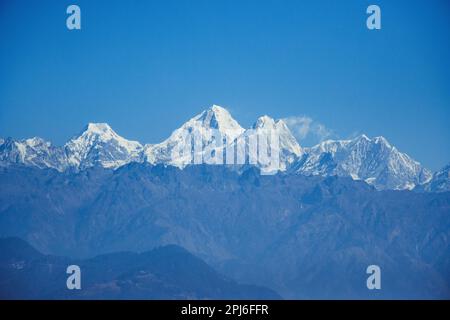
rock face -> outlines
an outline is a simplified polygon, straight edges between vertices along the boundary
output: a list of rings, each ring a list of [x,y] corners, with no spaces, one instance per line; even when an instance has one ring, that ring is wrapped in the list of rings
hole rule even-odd
[[[417,162],[404,153],[400,152],[383,137],[378,137],[371,139],[364,135],[362,135],[352,140],[330,140],[323,142],[316,146],[305,150],[306,154],[293,166],[292,170],[298,173],[309,175],[313,175],[330,176],[334,175],[351,177],[355,180],[363,180],[379,189],[410,190],[416,186],[428,182],[431,178],[431,173]]]
[[[364,182],[336,176],[328,177],[281,174],[264,176],[253,166],[239,173],[224,166],[196,165],[181,169],[171,166],[130,163],[114,171],[96,167],[77,172],[48,170],[12,165],[0,169],[0,237],[15,236],[23,238],[44,253],[65,256],[88,257],[110,252],[128,251],[141,252],[164,245],[174,244],[185,248],[211,265],[222,273],[242,283],[249,283],[271,288],[285,298],[448,298],[450,294],[450,246],[450,198],[449,193],[419,193],[407,191],[378,191]],[[375,292],[366,289],[366,267],[372,264],[380,265],[382,272],[382,290]]]
[[[63,149],[54,146],[49,142],[37,137],[33,138],[16,141],[11,138],[3,139],[0,142],[0,163],[4,165],[13,164],[22,164],[33,167],[42,168],[52,168],[61,171],[65,170],[68,166],[67,157]]]
[[[228,299],[232,298],[249,299],[280,299],[276,293],[266,288],[248,285],[241,285],[221,275],[201,260],[180,247],[174,245],[164,246],[142,253],[134,253],[128,252],[112,253],[84,260],[44,255],[33,248],[27,243],[17,238],[0,239],[0,299],[7,299]],[[82,290],[66,290],[66,267],[74,264],[78,265],[82,273]]]
[[[420,186],[416,189],[421,190],[422,190],[430,192],[450,192],[450,164],[449,164],[436,173],[434,173],[432,179],[427,183],[422,186]]]
[[[72,170],[78,171],[97,166],[112,169],[116,169],[131,162],[169,165],[184,169],[187,165],[200,164],[236,164],[245,166],[252,165],[260,169],[262,174],[273,174],[281,172],[287,172],[295,174],[329,176],[342,176],[364,181],[378,189],[409,190],[426,183],[431,179],[431,173],[417,162],[404,153],[400,152],[383,137],[369,138],[363,135],[352,140],[331,140],[323,142],[311,148],[302,148],[282,120],[275,120],[267,116],[260,117],[250,129],[243,129],[225,108],[215,105],[194,117],[173,132],[169,138],[160,143],[143,145],[138,142],[128,140],[120,136],[106,123],[89,123],[80,134],[69,141],[62,147],[56,147],[39,138],[15,141],[10,138],[0,141],[0,165],[19,164],[41,168],[52,168],[59,171]]]
[[[54,146],[49,142],[37,137],[18,141],[8,138],[0,146],[0,161],[3,165],[14,164],[23,164],[27,166],[42,168],[50,168],[55,169],[61,172],[70,169],[83,170],[92,167],[97,166],[114,169],[130,162],[140,161],[143,148],[138,142],[126,140],[113,131],[109,125],[104,123],[89,123],[79,135],[71,139],[62,147],[58,147]]]
[[[73,138],[65,144],[64,148],[66,152],[68,160],[67,166],[72,166],[80,169],[84,169],[96,166],[115,169],[130,162],[140,161],[141,156],[140,154],[144,147],[139,142],[127,140],[120,136],[106,123],[89,123],[82,132],[78,136]]]
[[[223,139],[225,143],[230,143],[245,131],[231,116],[227,110],[221,107],[215,105],[188,121],[172,133],[170,137],[161,143],[153,145],[147,145],[144,152],[146,161],[152,164],[167,164],[182,168],[192,163],[195,156],[202,156],[195,154],[195,149],[191,147],[187,148],[189,154],[182,155],[172,152],[176,149],[181,150],[185,150],[185,144],[193,144],[186,135],[190,134],[200,139],[200,144],[198,153],[202,153],[201,150],[214,148],[216,142],[212,136],[213,133],[218,134]]]
[[[159,144],[145,145],[121,137],[106,123],[91,123],[78,135],[59,148],[40,138],[20,140],[0,139],[0,237],[20,237],[45,254],[73,257],[94,275],[79,298],[254,298],[278,297],[274,292],[260,287],[242,286],[228,279],[270,288],[287,298],[450,298],[450,213],[449,166],[433,175],[417,162],[398,150],[382,137],[370,138],[364,135],[351,140],[326,141],[310,148],[301,148],[283,121],[263,116],[249,129],[243,129],[225,108],[212,106],[176,129],[169,138]],[[6,297],[68,297],[51,284],[64,264],[75,260],[43,255],[21,241],[0,242],[0,294]],[[366,267],[373,264],[381,266],[383,283],[381,292],[366,289]],[[261,159],[261,149],[254,149],[255,143],[266,145],[269,155],[279,154],[278,161],[265,163]],[[236,165],[214,165],[204,159],[226,159],[234,152]],[[183,249],[167,245],[183,247],[226,275],[226,279]],[[89,259],[85,258],[124,250],[146,254],[120,253]],[[207,281],[200,287],[189,280],[203,278]],[[201,138],[193,145],[190,134]],[[181,260],[189,262],[183,267],[175,267]],[[237,161],[239,150],[243,152],[242,162]],[[41,293],[36,291],[39,286],[46,289]],[[43,282],[38,286],[33,285],[34,280]]]
[[[243,141],[247,151],[246,163],[251,163],[260,168],[263,173],[273,173],[286,171],[297,158],[303,154],[302,149],[286,125],[282,120],[275,120],[267,116],[261,116],[255,123],[252,128],[245,131],[234,143],[236,146],[238,141]],[[252,140],[255,146],[257,142],[259,148],[251,148]],[[265,161],[261,154],[263,154],[268,159]],[[269,155],[277,155],[275,159]],[[250,159],[254,159],[253,164]]]

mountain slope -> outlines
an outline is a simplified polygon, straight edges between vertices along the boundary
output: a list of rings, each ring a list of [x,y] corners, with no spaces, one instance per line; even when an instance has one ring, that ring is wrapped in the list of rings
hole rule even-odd
[[[60,148],[54,146],[49,142],[37,137],[18,141],[8,138],[0,143],[0,163],[6,165],[11,164],[23,164],[28,166],[32,166],[40,168],[52,168],[61,171],[65,170],[68,167],[67,162],[67,157],[64,151]]]
[[[67,155],[69,165],[81,169],[83,169],[99,165],[105,168],[116,168],[133,161],[139,161],[141,157],[142,146],[139,142],[127,140],[120,136],[106,123],[89,123],[79,136],[73,138],[65,144],[65,148]]]
[[[143,148],[141,144],[135,141],[127,140],[117,134],[108,124],[102,123],[89,123],[79,135],[71,139],[62,147],[58,147],[54,146],[49,142],[37,137],[18,141],[9,138],[3,141],[0,145],[0,161],[3,165],[14,164],[21,164],[41,168],[50,168],[62,171],[72,168],[82,170],[95,166],[115,169],[130,162],[141,161],[141,153]]]
[[[274,174],[278,172],[285,171],[302,153],[302,149],[287,127],[285,123],[281,120],[276,121],[268,116],[261,116],[251,128],[246,130],[229,145],[227,150],[231,150],[234,154],[234,163],[241,165],[253,165],[259,168],[262,174]]]
[[[423,190],[429,192],[450,192],[450,164],[443,168],[439,171],[433,174],[433,176],[431,180],[422,186],[419,186],[418,190]]]
[[[91,256],[108,252],[127,251],[143,252],[162,245],[175,244],[185,248],[233,279],[272,288],[287,298],[445,298],[450,296],[450,233],[450,199],[448,193],[417,193],[405,191],[377,191],[365,183],[342,177],[327,177],[284,174],[261,176],[256,168],[249,168],[240,174],[223,166],[189,166],[181,170],[171,166],[131,163],[114,171],[95,168],[76,173],[50,171],[12,166],[0,169],[0,236],[18,236],[27,240],[42,252],[62,255]],[[366,276],[365,269],[370,264],[380,265],[383,271],[383,290],[379,292],[368,291],[365,285]]]
[[[223,146],[229,143],[245,131],[231,116],[227,110],[217,105],[214,105],[188,121],[172,133],[170,137],[161,143],[153,145],[146,145],[144,152],[146,161],[152,164],[162,163],[171,165],[182,168],[189,164],[193,164],[196,160],[203,164],[204,149],[211,150],[216,149],[216,139],[220,139]],[[192,136],[197,140],[198,146],[190,139]]]
[[[142,145],[138,142],[128,140],[118,135],[107,123],[90,123],[80,134],[69,141],[62,147],[56,147],[39,138],[16,141],[9,138],[0,142],[0,165],[19,164],[41,168],[52,168],[59,171],[72,170],[84,170],[97,166],[112,169],[116,169],[131,162],[169,165],[181,168],[194,164],[235,164],[240,173],[250,166],[255,166],[260,169],[262,174],[273,174],[279,172],[284,172],[308,175],[332,176],[337,175],[365,181],[378,189],[409,190],[426,183],[431,179],[431,173],[419,163],[398,150],[382,137],[370,139],[364,135],[351,140],[329,140],[310,148],[302,148],[298,143],[282,120],[275,120],[267,116],[260,117],[250,129],[243,129],[225,108],[213,105],[185,123],[171,134],[169,138],[160,143]]]
[[[406,189],[410,190],[416,186],[427,182],[431,177],[431,173],[407,155],[400,152],[383,137],[378,137],[371,139],[364,135],[362,135],[352,140],[330,140],[323,142],[318,145],[308,149],[305,156],[294,165],[292,170],[298,173],[309,175],[334,176],[334,175],[351,177],[356,180],[363,180],[379,189],[390,189],[399,190]]]
[[[140,254],[128,252],[112,253],[85,260],[78,260],[70,258],[44,255],[38,252],[27,243],[17,238],[0,239],[0,299],[7,299],[231,299],[277,299],[281,298],[274,292],[262,287],[246,285],[241,285],[221,275],[201,260],[179,246],[172,245],[160,247]],[[67,290],[66,285],[66,267],[73,264],[79,265],[81,272],[81,290]]]

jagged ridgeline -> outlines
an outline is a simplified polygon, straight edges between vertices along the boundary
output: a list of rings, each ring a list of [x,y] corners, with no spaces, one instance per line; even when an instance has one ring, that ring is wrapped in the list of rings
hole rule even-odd
[[[112,169],[116,169],[131,162],[169,165],[182,168],[194,163],[194,149],[189,156],[174,156],[173,149],[185,149],[186,140],[182,137],[185,132],[204,132],[209,129],[217,130],[231,144],[243,141],[248,144],[249,139],[267,131],[275,133],[279,139],[278,151],[280,158],[275,167],[270,168],[272,172],[282,172],[292,174],[350,177],[355,180],[362,180],[378,189],[409,190],[426,184],[429,186],[418,188],[427,191],[448,191],[448,183],[433,183],[430,171],[404,153],[400,152],[383,137],[369,138],[365,134],[350,140],[329,140],[309,148],[300,146],[283,120],[275,120],[267,116],[260,117],[250,129],[243,129],[225,108],[214,105],[188,121],[172,133],[170,137],[161,143],[144,145],[136,141],[131,141],[119,136],[107,123],[89,123],[81,133],[70,140],[63,147],[54,146],[49,142],[37,137],[18,141],[9,138],[0,140],[0,164],[4,166],[15,164],[21,164],[41,168],[51,168],[61,171],[78,171],[97,166]],[[202,149],[210,149],[214,141],[206,136],[202,136],[203,140]],[[258,163],[253,164],[264,171],[266,168]],[[442,180],[443,174],[435,178]],[[246,144],[244,148],[250,148]],[[448,179],[448,174],[444,178]]]
[[[141,253],[124,252],[107,254],[88,259],[78,259],[48,255],[44,255],[36,250],[23,240],[16,238],[5,238],[0,240],[0,299],[234,299],[280,299],[279,295],[269,289],[261,287],[248,285],[242,285],[220,274],[200,259],[194,256],[181,247],[173,245],[163,246]],[[83,285],[82,290],[69,291],[62,285],[66,280],[66,266],[74,264],[78,265],[83,272]]]
[[[93,278],[85,297],[212,298],[276,297],[291,298],[450,298],[450,214],[449,167],[432,174],[417,162],[398,150],[382,137],[371,138],[362,135],[351,140],[326,141],[309,148],[300,146],[284,122],[265,116],[259,118],[251,128],[243,129],[224,108],[213,106],[186,122],[161,143],[144,145],[121,137],[106,124],[90,124],[78,135],[59,148],[39,138],[16,141],[10,138],[0,141],[0,237],[19,237],[50,258],[38,253],[17,241],[6,242],[5,248],[25,248],[29,256],[3,255],[0,264],[0,292],[8,297],[18,292],[18,284],[27,284],[28,279],[51,279],[46,296],[34,291],[33,299],[61,295],[59,278],[48,270],[61,270],[61,261],[77,261],[100,278]],[[221,152],[218,148],[239,147],[239,141],[244,141],[244,148],[250,150],[250,142],[268,131],[279,137],[276,148],[280,155],[275,174],[265,175],[266,166],[259,164],[220,165],[192,164],[199,151],[186,146],[185,132],[200,133],[202,150]],[[368,290],[366,268],[374,264],[382,269],[382,290]],[[176,288],[183,277],[201,277],[209,274],[207,282],[216,283],[219,292],[207,284],[202,289],[190,281]],[[156,253],[140,253],[173,244],[183,248],[162,255],[161,266],[151,257]],[[99,270],[106,266],[103,258],[120,267],[115,273],[102,278]],[[206,133],[210,129],[218,130],[226,143],[221,147]],[[124,251],[135,252],[124,255],[119,254],[101,258],[96,256]],[[171,274],[164,273],[166,266],[176,267]],[[178,149],[187,150],[181,157],[172,151]],[[125,256],[137,263],[122,263]],[[200,272],[186,272],[198,265]],[[183,266],[184,257],[194,264]],[[209,267],[194,259],[202,259]]]

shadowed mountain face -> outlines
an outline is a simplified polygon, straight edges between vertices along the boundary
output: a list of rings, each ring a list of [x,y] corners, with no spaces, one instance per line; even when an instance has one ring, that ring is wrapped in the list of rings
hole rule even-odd
[[[140,254],[128,252],[115,253],[98,256],[87,260],[79,260],[41,254],[24,241],[17,238],[5,238],[0,240],[0,299],[7,299],[228,299],[232,298],[245,299],[277,299],[281,298],[274,292],[265,288],[248,285],[241,285],[219,274],[205,263],[182,248],[174,245],[165,246]],[[74,263],[81,268],[81,290],[68,290],[66,286],[66,268]]]
[[[450,283],[450,193],[416,193],[408,191],[378,191],[361,181],[335,177],[325,178],[290,175],[261,176],[256,168],[247,168],[240,172],[221,166],[193,166],[180,170],[174,167],[129,164],[115,171],[97,168],[75,173],[19,167],[0,168],[0,236],[17,236],[27,240],[40,251],[61,256],[84,257],[119,251],[146,251],[162,245],[175,244],[183,247],[203,259],[224,274],[242,283],[251,283],[272,288],[286,298],[448,298]],[[383,282],[381,291],[369,291],[366,287],[366,267],[372,264],[380,265],[382,272]]]
[[[417,191],[438,192],[450,192],[450,164],[448,164],[438,172],[434,173],[432,179],[427,183],[416,188]]]

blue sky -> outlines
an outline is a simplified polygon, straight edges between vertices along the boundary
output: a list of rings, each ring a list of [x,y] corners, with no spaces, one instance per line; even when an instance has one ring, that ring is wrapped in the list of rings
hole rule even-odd
[[[401,150],[434,170],[450,162],[450,4],[447,0],[419,1],[346,0],[342,1],[191,0],[139,1],[60,1],[0,0],[0,136],[20,138],[40,136],[61,145],[89,122],[108,122],[121,136],[147,143],[159,142],[185,121],[213,103],[225,106],[243,126],[250,126],[258,116],[265,114],[278,118],[306,116],[313,120],[313,129],[321,125],[336,138],[347,138],[363,132],[370,136],[383,135]],[[382,30],[370,32],[366,27],[366,9],[369,4],[379,4],[382,12]],[[66,7],[71,4],[80,5],[82,14],[82,31],[69,31],[66,27]],[[311,144],[318,138],[310,135],[303,144]]]

